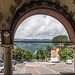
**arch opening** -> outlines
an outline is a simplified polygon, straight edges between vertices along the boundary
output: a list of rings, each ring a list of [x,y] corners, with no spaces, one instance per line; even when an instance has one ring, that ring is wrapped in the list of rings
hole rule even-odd
[[[54,51],[53,51],[53,54],[54,54]],[[55,55],[53,55],[53,58]],[[48,67],[49,69],[50,67]],[[39,63],[39,64],[41,64]],[[54,49],[53,49],[54,50]]]
[[[46,15],[38,14],[39,15],[34,15],[29,17],[23,21],[17,29],[16,35],[17,33],[18,35],[15,36],[15,38],[28,39],[51,39],[56,36],[61,35],[67,35],[69,39],[69,37],[68,34],[66,30],[62,24],[56,19],[50,16]],[[41,35],[47,36],[45,37],[41,37]],[[21,35],[22,33],[22,37],[20,36],[18,37],[19,34]],[[25,36],[29,36],[30,37],[25,37]],[[22,29],[22,32],[21,31]],[[58,34],[55,34],[56,33]]]

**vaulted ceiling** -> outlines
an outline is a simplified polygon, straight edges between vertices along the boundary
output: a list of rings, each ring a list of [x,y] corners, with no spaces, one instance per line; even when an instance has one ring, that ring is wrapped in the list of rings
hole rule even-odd
[[[22,4],[28,4],[32,2],[34,2],[37,1],[35,2],[40,1],[46,1],[54,3],[60,6],[66,11],[67,11],[69,15],[70,15],[74,22],[75,25],[75,0],[0,0],[0,30],[10,30],[11,24],[14,17],[14,16],[18,10],[19,9],[24,5]]]

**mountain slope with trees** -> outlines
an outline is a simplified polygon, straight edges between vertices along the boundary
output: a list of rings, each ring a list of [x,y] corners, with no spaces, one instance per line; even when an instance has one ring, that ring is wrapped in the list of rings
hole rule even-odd
[[[24,49],[24,50],[28,49],[33,53],[36,51],[34,50],[43,49],[44,51],[44,48],[45,50],[48,45],[51,47],[55,47],[56,46],[52,43],[26,43],[18,42],[20,43],[15,42],[16,47],[20,47]],[[51,41],[51,39],[15,39],[15,41]]]

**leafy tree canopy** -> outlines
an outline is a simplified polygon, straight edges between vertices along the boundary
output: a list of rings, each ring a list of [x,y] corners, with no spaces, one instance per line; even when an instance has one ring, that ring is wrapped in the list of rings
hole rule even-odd
[[[51,49],[50,45],[47,45],[47,50],[50,51],[51,51]]]
[[[33,59],[36,59],[36,54],[33,54]]]
[[[47,45],[47,50],[45,50],[45,57],[49,58],[48,57],[50,58],[51,56],[51,51],[52,47],[49,46],[51,45]]]
[[[22,55],[24,51],[22,48],[18,47],[14,49],[13,50],[13,59],[18,60],[18,61],[22,59]]]
[[[73,49],[68,46],[63,46],[61,50],[59,52],[60,57],[61,55],[61,60],[72,59],[73,57]]]
[[[52,38],[52,42],[67,42],[68,40],[68,36],[64,35],[57,35],[59,36],[54,36],[56,37]],[[56,46],[60,44],[58,43],[54,43],[55,46],[56,44]]]
[[[32,60],[32,52],[29,50],[25,50],[24,54],[23,55],[25,59],[29,61],[31,58]]]
[[[43,59],[41,60],[45,59],[45,55],[43,50],[42,49],[38,49],[36,55],[36,59]]]

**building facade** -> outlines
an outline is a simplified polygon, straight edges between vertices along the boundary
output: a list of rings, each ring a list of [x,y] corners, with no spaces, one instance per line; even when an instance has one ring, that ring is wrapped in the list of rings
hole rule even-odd
[[[51,49],[51,58],[55,57],[60,58],[59,52],[64,45],[60,45]]]
[[[4,50],[1,46],[0,48],[0,61],[3,61],[4,59]]]

